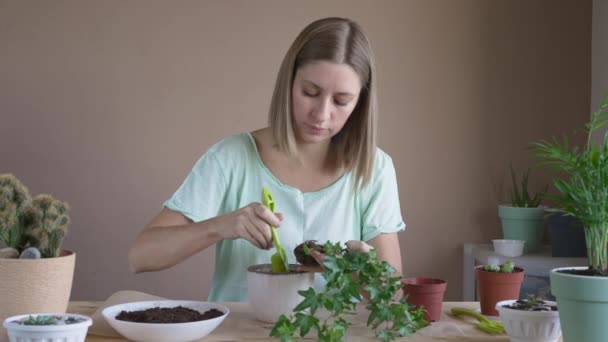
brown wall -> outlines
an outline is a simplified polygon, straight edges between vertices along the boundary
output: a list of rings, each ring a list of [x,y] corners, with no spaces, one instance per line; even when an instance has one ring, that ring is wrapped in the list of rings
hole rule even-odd
[[[406,275],[443,277],[449,281],[447,300],[461,299],[462,244],[469,241],[482,242],[501,236],[496,206],[506,200],[508,162],[521,169],[532,164],[524,149],[530,141],[579,128],[588,115],[590,93],[591,1],[440,1],[436,0],[396,1],[40,1],[0,0],[0,172],[14,172],[34,193],[47,192],[72,204],[74,221],[64,246],[77,252],[77,264],[72,299],[102,300],[118,289],[133,289],[173,298],[206,298],[213,267],[213,250],[208,250],[172,269],[157,273],[132,275],[127,268],[127,248],[136,235],[182,181],[201,152],[223,136],[263,127],[278,64],[295,35],[313,19],[333,15],[353,17],[367,28],[378,62],[381,116],[379,145],[392,156],[397,170],[403,213],[409,228],[400,236]],[[548,179],[544,173],[537,171],[535,185]]]

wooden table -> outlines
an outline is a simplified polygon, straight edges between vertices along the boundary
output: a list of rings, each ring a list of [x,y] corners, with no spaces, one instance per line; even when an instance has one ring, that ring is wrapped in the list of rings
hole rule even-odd
[[[506,342],[510,341],[506,335],[494,336],[483,333],[475,328],[477,321],[471,318],[456,318],[449,314],[452,307],[460,307],[478,310],[479,306],[478,302],[446,302],[443,306],[443,312],[440,320],[412,335],[399,339],[403,341],[418,342],[442,340],[444,341],[463,342],[471,341]],[[279,341],[268,336],[273,325],[256,321],[249,303],[233,303],[221,303],[226,306],[232,311],[223,323],[203,340],[220,342],[235,341]],[[375,339],[372,331],[365,326],[366,318],[366,310],[362,309],[360,313],[351,318],[354,324],[348,329],[348,341],[380,341]],[[92,315],[101,303],[97,302],[70,302],[68,312]],[[86,340],[91,342],[102,341],[126,341],[126,339],[99,336],[89,333]],[[314,340],[314,337],[307,337],[306,340]]]

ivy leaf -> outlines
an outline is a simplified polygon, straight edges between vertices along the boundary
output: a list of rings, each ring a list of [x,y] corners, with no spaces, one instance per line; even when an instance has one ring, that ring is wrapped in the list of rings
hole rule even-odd
[[[382,331],[378,332],[376,336],[380,339],[384,341],[390,341],[395,339],[395,335],[394,337],[389,331],[385,330],[380,330]]]
[[[294,309],[293,312],[302,311],[310,308],[311,315],[315,313],[319,305],[318,297],[315,291],[311,286],[306,290],[302,291],[298,291],[299,294],[304,297],[304,300],[297,305]]]
[[[281,341],[293,341],[292,337],[296,330],[296,327],[292,323],[285,315],[281,315],[271,331],[270,336],[277,337],[281,339]]]
[[[313,316],[304,314],[300,312],[296,313],[296,318],[295,325],[299,326],[300,330],[300,336],[303,337],[307,335],[311,328],[316,327],[318,331],[319,329],[319,319]]]

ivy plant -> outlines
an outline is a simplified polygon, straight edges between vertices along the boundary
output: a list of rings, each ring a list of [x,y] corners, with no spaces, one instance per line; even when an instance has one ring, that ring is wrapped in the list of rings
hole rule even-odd
[[[271,331],[271,336],[279,338],[283,341],[293,341],[295,336],[304,337],[312,331],[316,331],[318,341],[345,341],[348,328],[352,323],[347,319],[355,314],[358,303],[363,302],[362,289],[370,295],[366,307],[369,312],[367,326],[374,330],[376,337],[384,341],[389,341],[401,336],[407,335],[430,324],[424,320],[424,308],[415,308],[407,302],[405,297],[398,301],[393,300],[395,296],[402,288],[401,277],[394,275],[395,269],[386,262],[378,259],[375,249],[365,253],[350,251],[338,243],[327,242],[324,246],[326,256],[324,262],[324,271],[322,275],[326,281],[325,289],[320,293],[311,288],[298,292],[304,299],[295,307],[293,316],[281,315]],[[305,246],[305,251],[308,255],[311,251]],[[326,312],[322,313],[323,308]]]

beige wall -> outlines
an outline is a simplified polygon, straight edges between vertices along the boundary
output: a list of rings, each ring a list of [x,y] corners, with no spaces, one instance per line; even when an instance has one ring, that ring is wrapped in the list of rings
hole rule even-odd
[[[592,84],[591,111],[596,111],[602,98],[608,95],[608,66],[606,62],[608,59],[608,1],[593,0],[592,39]],[[607,130],[603,129],[604,133]]]
[[[380,144],[393,158],[397,171],[403,213],[409,227],[400,237],[406,275],[442,277],[449,281],[448,300],[461,299],[462,243],[469,241],[483,242],[501,236],[496,206],[507,199],[505,191],[509,161],[522,168],[531,164],[524,149],[530,141],[573,130],[587,119],[590,95],[591,1],[526,1],[303,1],[0,1],[0,172],[13,172],[28,185],[33,193],[48,192],[72,204],[73,222],[65,247],[77,251],[77,264],[72,299],[103,299],[116,290],[135,289],[173,298],[206,298],[213,269],[213,250],[208,250],[173,268],[159,273],[131,275],[127,266],[127,248],[136,235],[182,181],[201,152],[223,136],[263,127],[277,67],[292,39],[310,20],[335,14],[355,18],[367,29],[377,56],[381,111]],[[547,177],[541,172],[535,173],[536,184]]]

